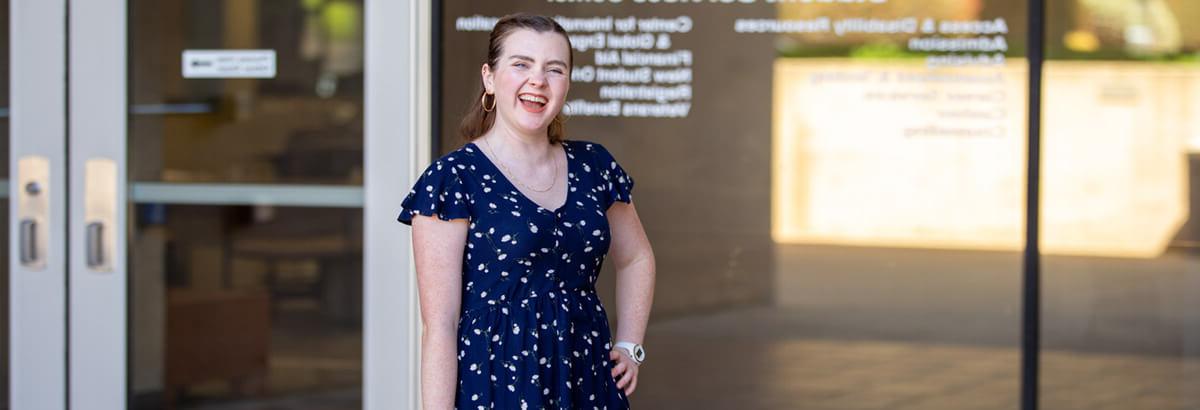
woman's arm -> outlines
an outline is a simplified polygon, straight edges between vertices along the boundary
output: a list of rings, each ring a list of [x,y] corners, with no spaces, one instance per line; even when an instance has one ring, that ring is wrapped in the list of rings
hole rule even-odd
[[[610,247],[610,257],[615,265],[617,280],[616,284],[617,324],[618,328],[616,340],[643,344],[645,332],[653,299],[655,283],[655,262],[653,252],[635,208],[632,204],[617,201],[613,204],[607,213],[612,235],[612,243]],[[631,360],[620,359],[614,369],[614,375],[621,375],[617,386],[624,389],[628,396],[636,387],[637,371]]]
[[[457,387],[457,324],[460,312],[462,284],[462,258],[469,224],[465,218],[446,221],[427,216],[415,216],[412,221],[413,231],[413,243],[418,284],[420,309],[423,327],[421,355],[421,375],[422,409],[453,409]]]

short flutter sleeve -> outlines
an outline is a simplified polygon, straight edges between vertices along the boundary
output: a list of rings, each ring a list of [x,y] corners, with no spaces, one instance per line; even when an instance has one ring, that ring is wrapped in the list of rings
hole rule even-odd
[[[424,171],[402,203],[402,209],[397,219],[407,225],[411,225],[413,217],[417,215],[436,216],[442,220],[447,220],[471,217],[470,206],[470,194],[460,175],[461,170],[451,165],[453,159],[448,157],[439,160],[432,164]]]
[[[607,195],[604,205],[606,209],[610,207],[617,201],[628,203],[632,203],[632,192],[634,185],[634,181],[618,163],[608,150],[599,144],[594,144],[594,163],[599,168],[599,172],[603,182],[607,186],[603,190]]]

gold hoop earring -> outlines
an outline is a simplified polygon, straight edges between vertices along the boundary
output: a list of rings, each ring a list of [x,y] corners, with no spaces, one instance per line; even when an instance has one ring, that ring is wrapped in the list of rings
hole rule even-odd
[[[495,108],[496,104],[496,100],[493,96],[493,103],[489,109],[486,103],[486,97],[493,94],[485,93],[485,94],[481,96],[481,106],[485,112],[492,112]]]

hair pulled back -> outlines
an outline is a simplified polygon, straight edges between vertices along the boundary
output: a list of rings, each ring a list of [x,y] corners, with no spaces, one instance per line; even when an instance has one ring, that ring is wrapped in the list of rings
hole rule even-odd
[[[495,72],[503,51],[503,41],[516,30],[525,29],[539,33],[552,32],[562,35],[568,44],[568,64],[573,68],[573,55],[568,34],[565,29],[551,18],[543,16],[524,13],[518,13],[505,16],[498,20],[490,34],[488,52],[486,63]],[[481,81],[479,91],[464,116],[460,124],[459,132],[464,141],[471,141],[481,136],[491,129],[495,121],[496,111],[484,111],[483,101],[486,90]],[[565,139],[564,121],[563,114],[559,112],[549,126],[547,134],[550,143],[555,144]]]

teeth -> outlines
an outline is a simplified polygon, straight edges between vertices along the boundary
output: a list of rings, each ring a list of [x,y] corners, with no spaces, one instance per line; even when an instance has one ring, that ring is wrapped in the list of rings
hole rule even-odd
[[[529,95],[519,95],[519,99],[526,101],[534,102],[542,104],[546,104],[547,100],[541,97]]]

